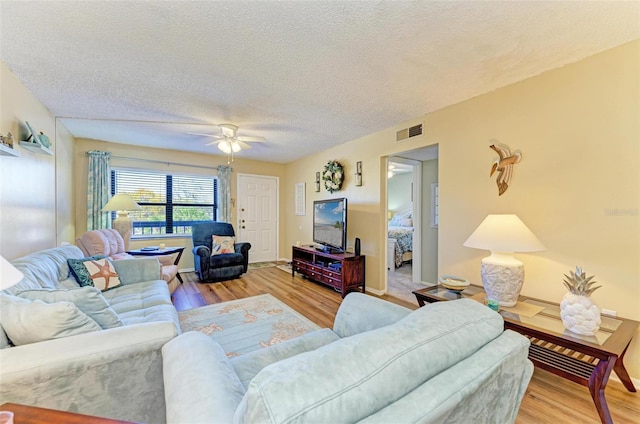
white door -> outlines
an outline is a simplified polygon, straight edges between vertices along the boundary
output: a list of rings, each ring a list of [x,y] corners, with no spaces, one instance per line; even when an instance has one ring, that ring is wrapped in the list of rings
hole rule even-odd
[[[238,223],[238,240],[249,242],[252,246],[249,252],[249,263],[277,260],[278,230],[278,177],[238,174],[238,205],[237,209]]]

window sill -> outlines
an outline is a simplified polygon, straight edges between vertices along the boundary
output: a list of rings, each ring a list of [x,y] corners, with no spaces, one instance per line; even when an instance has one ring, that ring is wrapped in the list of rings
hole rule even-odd
[[[191,234],[171,234],[167,235],[152,235],[132,236],[130,241],[155,240],[178,239],[192,239]]]

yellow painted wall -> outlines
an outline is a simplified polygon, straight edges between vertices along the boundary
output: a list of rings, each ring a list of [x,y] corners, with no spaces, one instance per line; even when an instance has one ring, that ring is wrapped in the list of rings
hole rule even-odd
[[[74,172],[77,177],[75,186],[75,216],[76,238],[86,232],[87,216],[87,179],[88,159],[85,152],[92,150],[110,151],[115,156],[209,167],[215,168],[219,165],[227,165],[227,160],[226,156],[200,154],[171,150],[142,147],[94,140],[76,139],[74,154]],[[232,201],[237,198],[237,174],[250,174],[279,177],[281,185],[284,172],[284,165],[258,161],[242,159],[239,154],[231,164],[233,171],[231,177],[231,195]],[[180,172],[192,174],[217,175],[216,169],[208,169],[186,166],[167,165],[166,163],[155,163],[143,161],[135,161],[112,158],[110,162],[112,166],[139,169],[151,169],[166,172]],[[168,246],[187,246],[179,264],[180,269],[191,269],[195,266],[191,250],[193,246],[191,237],[172,237],[156,238],[132,239],[130,246],[132,249],[163,242]],[[232,209],[232,222],[237,231],[236,209],[234,205]],[[283,239],[284,229],[280,226],[280,239]]]
[[[0,132],[6,136],[8,131],[12,133],[16,142],[15,149],[20,153],[21,157],[0,156],[0,254],[8,259],[13,259],[38,250],[53,247],[60,243],[73,241],[74,225],[71,208],[72,202],[72,154],[73,139],[69,132],[60,124],[56,125],[55,119],[51,114],[14,75],[4,63],[0,62]],[[33,153],[17,144],[17,140],[26,138],[27,131],[24,121],[29,122],[35,131],[41,131],[48,135],[54,146],[54,156]]]
[[[548,251],[534,254],[516,254],[525,263],[526,277],[523,294],[559,302],[566,291],[562,283],[563,275],[578,264],[604,286],[592,295],[599,306],[617,311],[620,316],[640,321],[640,41],[635,41],[563,67],[308,157],[287,165],[287,179],[290,183],[307,182],[307,187],[313,187],[314,176],[328,160],[338,159],[346,168],[345,190],[331,195],[323,189],[320,193],[307,191],[307,211],[315,199],[344,196],[349,198],[349,241],[360,236],[366,258],[367,285],[375,291],[384,290],[386,195],[386,157],[395,153],[439,143],[440,222],[438,240],[439,274],[456,274],[479,283],[480,260],[489,252],[462,247],[466,239],[488,213],[517,213],[546,246]],[[495,180],[489,178],[490,166],[497,156],[489,147],[492,138],[522,152],[524,158],[516,166],[512,185],[503,196],[498,196]],[[290,214],[283,223],[286,227],[284,245],[311,240],[311,215],[300,217]],[[633,377],[640,378],[640,330],[627,353],[626,365]],[[402,143],[395,143],[395,131],[423,122],[424,134]],[[353,175],[357,160],[363,161],[363,187],[354,186]],[[293,211],[293,197],[292,193],[285,198],[285,208]]]

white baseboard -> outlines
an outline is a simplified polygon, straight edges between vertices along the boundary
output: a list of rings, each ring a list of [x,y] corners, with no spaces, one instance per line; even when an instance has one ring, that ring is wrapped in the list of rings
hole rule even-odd
[[[387,291],[374,289],[367,287],[365,287],[365,292],[369,292],[377,296],[381,296],[385,294],[386,292]]]
[[[631,379],[633,383],[636,388],[640,388],[640,379],[635,378],[631,377]],[[621,381],[617,375],[616,376],[615,372],[612,372],[610,375],[610,379],[618,382],[622,382]]]
[[[189,272],[194,272],[195,270],[195,268],[187,268],[183,269],[179,269],[178,272],[181,273],[186,272],[184,273]]]

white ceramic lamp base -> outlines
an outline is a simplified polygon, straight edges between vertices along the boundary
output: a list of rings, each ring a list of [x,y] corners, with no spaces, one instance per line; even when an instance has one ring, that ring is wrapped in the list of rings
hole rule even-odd
[[[132,222],[128,215],[128,212],[124,211],[117,211],[118,216],[112,223],[112,228],[116,230],[123,238],[124,242],[125,251],[129,249],[129,245],[132,232],[133,226]]]
[[[481,274],[483,286],[488,298],[493,300],[497,300],[501,306],[509,307],[515,306],[524,282],[524,267],[523,263],[516,259],[509,253],[494,253],[493,251],[491,256],[483,258],[481,265]]]

